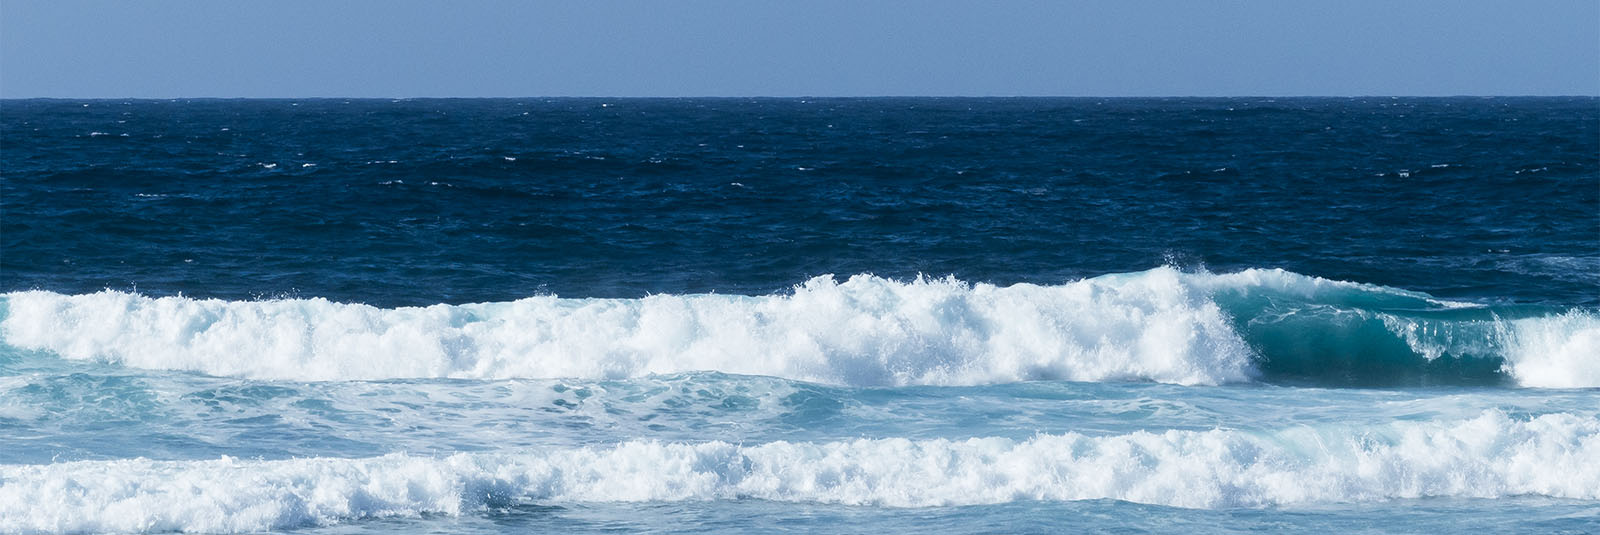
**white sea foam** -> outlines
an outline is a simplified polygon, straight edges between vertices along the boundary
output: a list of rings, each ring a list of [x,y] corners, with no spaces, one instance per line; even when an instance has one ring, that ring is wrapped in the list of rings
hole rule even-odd
[[[1562,315],[1548,318],[1534,318],[1509,321],[1505,330],[1508,341],[1507,370],[1521,384],[1527,386],[1561,388],[1594,387],[1600,386],[1600,316],[1589,312],[1574,310]]]
[[[467,513],[523,503],[542,504],[746,499],[901,507],[1006,503],[1011,501],[1111,499],[1190,508],[1232,508],[1431,497],[1491,498],[1524,495],[1600,500],[1600,420],[1560,412],[1523,420],[1490,410],[1470,420],[1446,422],[1398,422],[1374,428],[1341,426],[1256,433],[1229,430],[1145,432],[1111,436],[1039,435],[1030,439],[978,438],[966,440],[864,439],[844,442],[759,444],[629,442],[607,447],[463,454],[440,458],[397,455],[360,459],[152,461],[142,459],[0,466],[0,532],[198,531],[241,532],[327,524],[363,518]]]
[[[8,312],[0,328],[6,344],[81,360],[262,379],[345,380],[400,378],[560,378],[615,379],[704,370],[847,385],[972,385],[1034,380],[1149,381],[1189,385],[1243,382],[1258,376],[1256,350],[1241,338],[1219,300],[1291,301],[1307,305],[1458,308],[1462,305],[1399,289],[1322,279],[1280,270],[1253,270],[1219,275],[1162,269],[1111,275],[1054,286],[969,284],[946,278],[900,282],[862,274],[839,283],[831,277],[814,278],[783,296],[657,295],[639,299],[563,299],[547,295],[508,302],[387,309],[315,298],[239,302],[178,297],[153,298],[113,290],[77,296],[30,290],[5,295]],[[1415,351],[1432,359],[1446,353],[1504,357],[1510,375],[1527,387],[1600,387],[1599,326],[1594,313],[1576,310],[1565,315],[1511,320],[1466,320],[1440,333],[1412,320],[1385,321]]]
[[[639,299],[569,299],[534,297],[513,302],[389,309],[317,299],[238,302],[170,297],[154,298],[112,291],[77,296],[35,291],[8,294],[9,313],[0,328],[8,345],[53,352],[66,358],[102,361],[143,368],[189,370],[215,375],[276,379],[327,380],[415,377],[496,378],[616,378],[704,370],[851,385],[978,384],[1044,379],[1097,381],[1144,380],[1183,384],[1212,384],[1250,379],[1252,351],[1232,330],[1224,313],[1204,293],[1191,290],[1180,272],[1165,268],[1130,276],[1099,278],[1058,286],[966,284],[952,279],[899,282],[862,274],[840,283],[829,277],[814,278],[783,296],[657,295]]]

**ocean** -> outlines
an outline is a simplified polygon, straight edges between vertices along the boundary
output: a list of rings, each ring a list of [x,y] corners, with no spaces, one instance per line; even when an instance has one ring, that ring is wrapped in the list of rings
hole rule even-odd
[[[1413,532],[1600,533],[1600,98],[1328,98],[1106,99],[1101,98],[0,100],[0,533],[284,532],[309,534],[594,532],[1065,533]]]

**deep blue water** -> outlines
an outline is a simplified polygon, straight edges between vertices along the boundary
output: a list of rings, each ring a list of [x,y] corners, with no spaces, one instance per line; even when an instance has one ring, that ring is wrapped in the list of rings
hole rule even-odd
[[[1600,513],[1600,100],[1589,98],[888,99],[0,100],[0,497],[0,532],[232,532],[815,531],[1232,532],[1260,530],[1594,532]]]

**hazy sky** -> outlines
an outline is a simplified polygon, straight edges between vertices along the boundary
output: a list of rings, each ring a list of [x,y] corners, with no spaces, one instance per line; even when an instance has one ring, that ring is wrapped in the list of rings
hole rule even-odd
[[[1453,1],[1060,1],[1052,2],[928,1],[735,1],[519,2],[293,1],[283,2],[2,0],[0,4],[0,97],[604,96],[1055,95],[1083,96],[1284,95],[1600,95],[1600,0]]]

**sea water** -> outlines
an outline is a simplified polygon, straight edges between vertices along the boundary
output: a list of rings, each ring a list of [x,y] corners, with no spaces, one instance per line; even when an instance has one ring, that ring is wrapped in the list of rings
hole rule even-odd
[[[522,533],[531,531],[818,532],[1600,532],[1600,102],[1593,98],[1295,99],[921,99],[11,100],[0,102],[0,433],[0,532]]]

